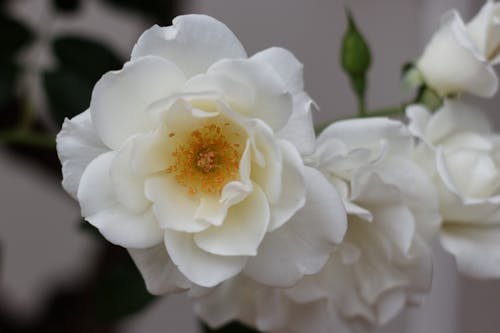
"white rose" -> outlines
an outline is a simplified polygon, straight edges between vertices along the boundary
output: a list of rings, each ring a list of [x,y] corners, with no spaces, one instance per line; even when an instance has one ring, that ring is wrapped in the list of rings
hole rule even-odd
[[[412,106],[407,109],[411,130],[421,141],[416,158],[433,178],[440,195],[440,209],[444,220],[441,236],[442,246],[455,256],[460,271],[469,275],[482,278],[500,277],[500,136],[494,133],[488,120],[481,112],[460,101],[447,100],[442,108],[433,114],[420,106]]]
[[[63,186],[80,202],[83,217],[98,229],[110,242],[127,248],[141,271],[150,292],[159,293],[186,288],[193,284],[210,287],[241,273],[265,284],[284,286],[294,285],[303,275],[318,272],[327,261],[332,247],[341,241],[346,227],[346,219],[340,197],[325,186],[327,180],[313,169],[303,165],[300,155],[314,149],[314,135],[310,111],[312,100],[303,92],[302,66],[289,51],[278,48],[267,49],[249,58],[239,41],[225,25],[210,17],[201,15],[178,16],[169,27],[154,26],[142,35],[133,49],[131,59],[121,70],[105,74],[94,87],[89,110],[71,120],[66,120],[57,138],[57,148],[63,167]],[[325,212],[314,209],[325,201],[336,208]],[[316,187],[305,186],[305,178]]]
[[[499,43],[499,31],[497,19],[493,13],[497,6],[489,1],[470,24],[466,26],[459,14],[455,11],[449,12],[442,17],[441,27],[434,35],[416,64],[423,76],[426,83],[442,96],[466,92],[485,97],[491,97],[496,93],[498,86],[498,79],[490,63],[496,63]]]
[[[469,35],[481,53],[487,60],[493,64],[496,64],[500,62],[500,3],[496,3],[492,0],[487,0],[487,1],[473,19],[467,24],[466,28]]]
[[[366,322],[376,325],[382,325],[391,319],[408,303],[417,302],[422,294],[429,290],[432,277],[432,253],[427,244],[436,233],[441,220],[439,214],[435,188],[423,170],[412,161],[414,146],[413,138],[402,122],[381,118],[342,121],[332,124],[322,132],[317,141],[317,149],[312,159],[323,173],[328,176],[331,182],[342,194],[348,214],[348,229],[343,242],[333,254],[329,262],[320,273],[306,277],[295,286],[290,294],[296,302],[308,302],[324,296],[339,312],[341,317],[348,323]]]
[[[432,275],[432,254],[427,243],[438,231],[440,220],[437,197],[434,187],[427,175],[412,160],[414,145],[413,138],[402,123],[385,119],[359,119],[338,122],[331,125],[318,138],[316,152],[307,159],[329,178],[333,187],[341,192],[348,212],[348,229],[343,242],[333,251],[330,259],[323,269],[316,274],[306,276],[291,288],[270,288],[240,277],[226,282],[195,299],[197,313],[215,327],[237,318],[263,331],[280,332],[349,332],[353,325],[364,324],[382,325],[391,319],[408,303],[418,302],[422,293],[429,291]]]

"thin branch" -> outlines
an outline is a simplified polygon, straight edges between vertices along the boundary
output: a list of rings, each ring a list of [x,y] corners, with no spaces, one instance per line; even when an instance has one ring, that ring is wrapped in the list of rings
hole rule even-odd
[[[55,137],[51,135],[43,134],[29,131],[25,130],[5,130],[0,132],[0,144],[9,144],[26,146],[30,146],[48,149],[55,149],[56,147]]]

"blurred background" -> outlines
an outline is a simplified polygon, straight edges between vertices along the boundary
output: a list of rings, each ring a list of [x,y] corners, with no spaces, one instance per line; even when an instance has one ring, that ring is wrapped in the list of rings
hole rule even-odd
[[[152,24],[169,25],[174,16],[185,13],[205,13],[223,21],[239,38],[249,54],[274,45],[290,49],[305,66],[305,87],[321,108],[314,116],[317,122],[351,117],[356,113],[356,102],[339,64],[340,41],[346,25],[344,5],[351,9],[372,50],[373,63],[369,78],[368,105],[371,109],[399,104],[403,97],[400,82],[401,65],[417,57],[439,22],[440,15],[450,8],[457,8],[466,20],[483,4],[483,0],[355,0],[347,1],[319,0],[54,0],[0,0],[0,311],[0,332],[117,332],[121,333],[156,332],[201,332],[188,300],[182,295],[155,298],[147,294],[141,279],[124,250],[102,241],[93,228],[81,222],[78,205],[60,188],[60,166],[55,153],[53,138],[64,118],[80,113],[88,107],[92,86],[104,72],[122,67],[139,35]],[[409,310],[377,333],[497,333],[500,326],[500,281],[475,281],[457,275],[454,261],[436,247],[436,264],[433,290],[422,307]],[[499,96],[493,99],[480,102],[500,130]]]

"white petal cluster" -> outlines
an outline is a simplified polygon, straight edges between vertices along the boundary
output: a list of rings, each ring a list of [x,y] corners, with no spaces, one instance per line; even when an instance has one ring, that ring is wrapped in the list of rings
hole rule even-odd
[[[422,294],[429,290],[432,277],[432,254],[427,244],[439,227],[441,219],[438,209],[437,195],[431,180],[413,160],[414,140],[404,124],[383,118],[340,121],[331,125],[318,137],[316,151],[305,159],[329,179],[331,187],[340,192],[348,213],[348,228],[343,241],[332,253],[328,262],[319,273],[307,276],[291,288],[271,289],[242,278],[226,282],[196,300],[196,308],[199,315],[212,325],[217,326],[234,319],[239,319],[263,331],[282,332],[348,332],[353,325],[383,325],[401,311],[407,303],[418,303]]]
[[[421,139],[415,159],[423,166],[432,177],[438,189],[441,213],[444,221],[441,237],[442,246],[456,257],[459,270],[474,277],[487,278],[500,277],[500,194],[500,136],[494,132],[487,118],[478,110],[463,102],[448,100],[434,115],[421,106],[413,106],[407,109],[407,115],[410,119],[410,127],[414,134]]]
[[[427,244],[433,237],[441,221],[435,189],[427,175],[412,159],[414,141],[405,125],[400,122],[383,118],[344,120],[333,124],[323,131],[317,141],[317,149],[313,158],[317,166],[330,180],[333,185],[342,195],[348,214],[348,229],[344,240],[320,274],[308,277],[296,286],[296,296],[302,301],[307,295],[321,293],[321,289],[338,310],[343,318],[380,325],[394,317],[406,304],[418,301],[420,295],[429,290],[432,277],[432,256]]]
[[[492,97],[498,89],[498,79],[492,67],[500,61],[500,4],[488,0],[479,12],[469,23],[465,24],[457,11],[451,11],[443,16],[440,29],[434,34],[416,65],[422,74],[426,83],[442,96],[459,94],[465,92],[484,97]]]
[[[407,304],[416,304],[430,288],[433,268],[430,243],[440,233],[442,245],[457,258],[459,270],[476,277],[500,277],[500,139],[480,112],[457,100],[445,100],[444,106],[433,115],[421,105],[407,108],[410,125],[385,118],[369,118],[339,121],[330,125],[316,139],[310,113],[314,103],[304,91],[301,62],[283,48],[270,48],[248,57],[239,40],[223,23],[205,15],[178,16],[169,27],[154,26],[142,34],[123,68],[106,74],[95,84],[89,109],[65,123],[57,137],[57,149],[62,164],[63,186],[80,204],[82,216],[110,242],[126,248],[139,269],[150,293],[159,294],[187,290],[195,305],[196,312],[209,326],[218,327],[236,319],[265,332],[350,332],[353,327],[381,326],[396,316]],[[456,11],[448,13],[417,64],[427,84],[444,97],[467,92],[482,96],[493,96],[499,83],[491,65],[500,62],[500,5],[489,0],[473,20],[465,25]]]
[[[225,25],[210,17],[201,15],[178,16],[169,27],[154,26],[142,34],[132,52],[131,58],[122,69],[105,74],[94,87],[89,109],[73,119],[66,120],[57,138],[57,148],[63,167],[63,187],[79,201],[83,217],[98,229],[107,240],[128,249],[140,269],[151,292],[158,293],[198,286],[212,287],[240,273],[260,283],[273,286],[292,286],[305,275],[318,272],[327,261],[332,248],[342,240],[346,227],[346,214],[340,198],[334,190],[327,187],[328,181],[314,169],[304,165],[300,154],[310,153],[314,148],[314,133],[310,110],[313,102],[303,90],[302,66],[290,52],[280,48],[269,48],[249,58],[236,37]],[[328,204],[333,209],[315,210]]]

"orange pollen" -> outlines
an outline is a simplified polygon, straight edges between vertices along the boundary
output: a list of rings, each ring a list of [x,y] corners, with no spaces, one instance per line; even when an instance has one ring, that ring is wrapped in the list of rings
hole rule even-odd
[[[166,170],[167,173],[172,174],[178,183],[187,188],[189,194],[206,193],[220,193],[225,184],[239,177],[239,163],[242,153],[239,141],[237,143],[229,142],[236,137],[233,132],[224,131],[221,127],[214,123],[210,123],[189,133],[184,142],[174,141],[178,144],[172,155],[172,163]],[[168,137],[174,140],[175,133],[171,132]],[[224,123],[224,126],[229,126],[229,123]]]
[[[215,167],[215,161],[217,156],[215,151],[207,151],[205,152],[200,152],[198,155],[198,159],[196,163],[197,166],[202,172],[207,173],[211,172]]]

